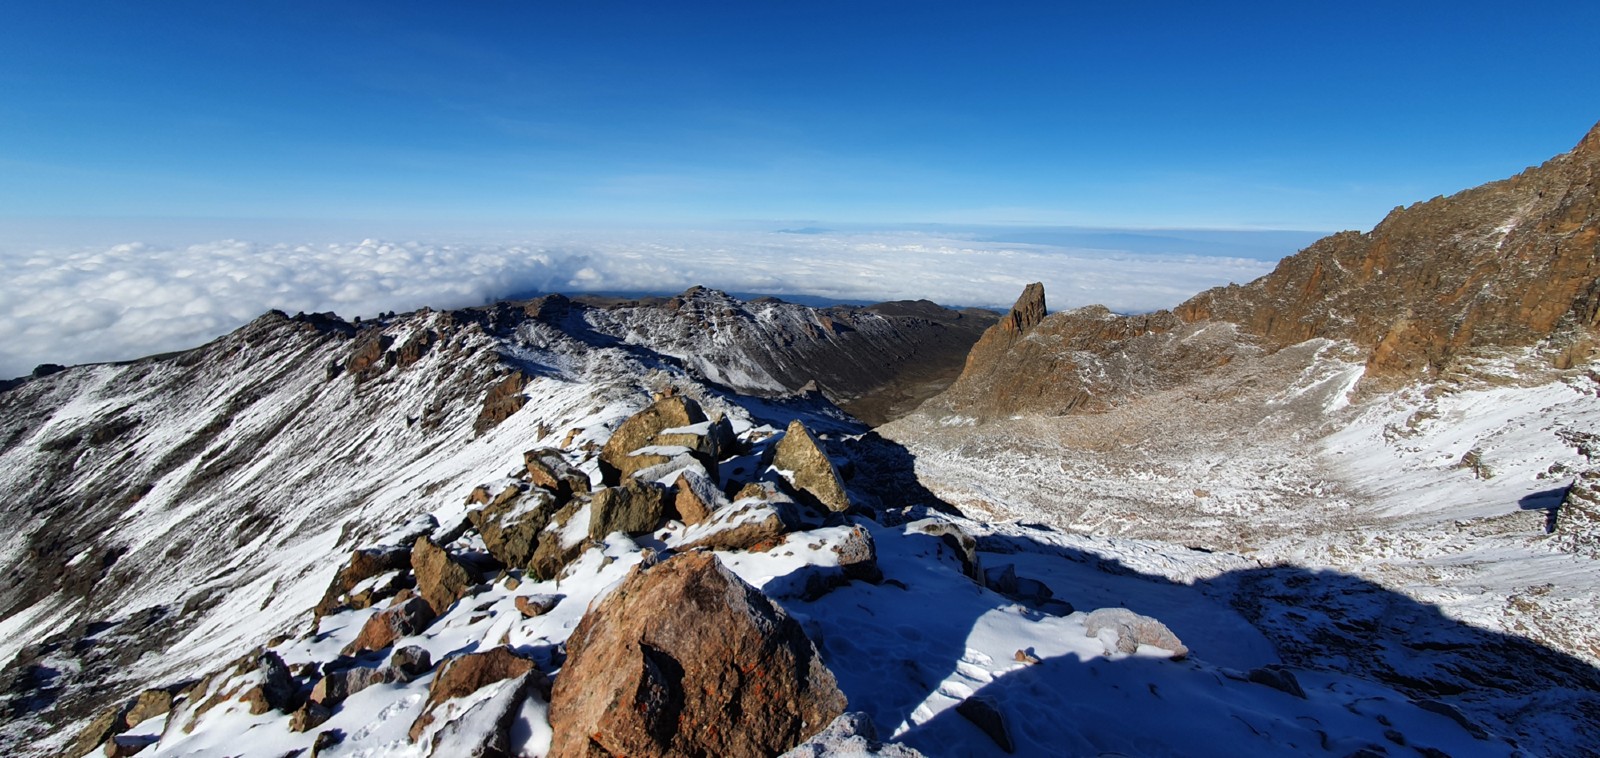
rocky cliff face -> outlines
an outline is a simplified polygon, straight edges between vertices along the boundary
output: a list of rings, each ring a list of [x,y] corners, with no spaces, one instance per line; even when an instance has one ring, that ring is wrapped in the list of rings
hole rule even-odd
[[[1514,177],[1394,211],[1370,233],[1336,233],[1285,259],[1272,273],[1254,282],[1209,290],[1171,310],[1136,316],[1116,316],[1095,307],[1040,318],[1044,293],[1031,285],[1010,314],[983,336],[956,385],[929,410],[975,418],[1000,418],[1024,412],[1049,415],[1105,409],[1132,396],[1171,388],[1200,373],[1256,352],[1271,352],[1315,338],[1345,341],[1362,351],[1368,388],[1388,388],[1448,374],[1464,360],[1498,349],[1536,347],[1554,368],[1564,369],[1584,360],[1594,347],[1600,322],[1600,129],[1599,125],[1571,151]]]

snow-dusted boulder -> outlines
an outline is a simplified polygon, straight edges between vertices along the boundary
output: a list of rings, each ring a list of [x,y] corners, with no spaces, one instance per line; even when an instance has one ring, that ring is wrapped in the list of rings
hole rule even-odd
[[[773,755],[792,748],[844,712],[845,698],[800,625],[709,554],[679,554],[648,568],[635,567],[613,592],[590,608],[568,640],[568,657],[551,698],[549,721],[555,736],[550,753],[553,758],[601,754],[641,756],[684,755]]]
[[[1086,635],[1100,639],[1107,647],[1107,652],[1136,653],[1140,645],[1147,645],[1169,651],[1173,660],[1180,660],[1188,656],[1189,650],[1165,624],[1153,618],[1139,614],[1124,608],[1102,608],[1087,614],[1083,621]],[[1115,639],[1106,639],[1104,631],[1112,631]]]

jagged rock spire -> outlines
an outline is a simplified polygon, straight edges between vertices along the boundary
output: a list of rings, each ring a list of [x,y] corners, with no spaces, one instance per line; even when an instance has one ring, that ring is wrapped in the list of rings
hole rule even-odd
[[[1018,336],[1024,334],[1043,319],[1046,314],[1046,304],[1043,283],[1035,282],[1027,285],[1005,318],[998,325]]]

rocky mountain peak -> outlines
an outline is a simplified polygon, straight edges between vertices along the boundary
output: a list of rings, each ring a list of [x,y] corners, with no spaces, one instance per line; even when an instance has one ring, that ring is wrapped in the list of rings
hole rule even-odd
[[[1005,318],[1000,322],[1000,326],[1017,335],[1022,335],[1042,321],[1046,314],[1046,304],[1043,283],[1035,282],[1027,285]]]
[[[961,378],[934,407],[961,408],[963,417],[1002,417],[1021,412],[1056,414],[1076,410],[1101,410],[1130,395],[1175,386],[1256,347],[1271,353],[1317,338],[1349,343],[1365,358],[1364,386],[1379,389],[1447,376],[1465,362],[1506,349],[1538,349],[1554,368],[1561,370],[1586,360],[1600,339],[1600,130],[1598,126],[1573,150],[1510,178],[1394,210],[1369,233],[1343,232],[1326,237],[1282,261],[1271,273],[1247,284],[1213,288],[1166,312],[1107,319],[1082,311],[1044,315],[1042,286],[1029,284],[1009,315],[984,335],[970,353]],[[1239,339],[1197,352],[1194,341],[1177,338],[1175,330],[1198,334],[1206,324],[1226,324]]]

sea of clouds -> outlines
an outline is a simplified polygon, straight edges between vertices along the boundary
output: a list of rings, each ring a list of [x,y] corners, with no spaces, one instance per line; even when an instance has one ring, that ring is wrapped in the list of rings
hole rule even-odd
[[[1046,245],[989,242],[918,233],[675,232],[559,235],[530,241],[461,243],[364,241],[308,244],[224,240],[185,245],[134,243],[55,248],[33,245],[0,249],[0,378],[24,375],[41,363],[71,364],[128,359],[193,347],[228,332],[273,308],[291,313],[332,311],[347,318],[423,307],[454,308],[540,292],[673,293],[697,284],[734,292],[861,302],[925,298],[945,305],[1007,307],[1029,281],[1044,281],[1052,310],[1099,303],[1124,313],[1167,308],[1208,287],[1254,279],[1272,268],[1272,261],[1253,258],[1080,249]]]

